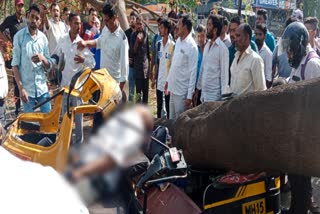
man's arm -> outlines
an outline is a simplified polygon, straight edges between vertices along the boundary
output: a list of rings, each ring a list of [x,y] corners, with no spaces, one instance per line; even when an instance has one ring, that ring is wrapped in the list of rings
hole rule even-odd
[[[87,48],[82,52],[84,52],[84,56],[85,56],[84,60],[84,64],[85,66],[90,68],[94,68],[96,64],[94,56],[91,51]]]
[[[305,69],[305,78],[306,80],[314,78],[320,77],[320,59],[316,58],[311,59],[309,62],[308,61]]]
[[[138,33],[136,37],[135,36],[133,51],[135,53],[137,53],[139,45],[141,44],[139,37],[140,37]]]
[[[110,156],[106,155],[97,160],[84,165],[77,169],[72,172],[72,179],[75,181],[79,181],[81,178],[94,175],[101,174],[106,172],[110,170],[117,165],[115,163],[114,161]]]
[[[0,40],[8,41],[9,39],[3,32],[9,27],[9,25],[8,27],[9,23],[8,16],[2,23],[0,26]],[[10,39],[13,40],[13,38]]]
[[[49,13],[47,8],[44,8],[43,13],[43,20],[45,27],[46,30],[49,30],[51,28],[51,24],[48,18],[48,13]]]
[[[273,79],[272,72],[272,53],[268,52],[270,53],[267,53],[266,57],[266,61],[264,67],[265,65],[266,77],[266,84],[267,88],[270,88],[272,84]]]
[[[153,70],[156,63],[156,52],[158,51],[157,49],[157,45],[156,41],[157,37],[157,35],[156,33],[152,41],[151,46],[152,55],[151,58],[151,64],[150,66],[151,70],[151,74]]]
[[[221,74],[221,95],[229,93],[228,89],[229,81],[229,53],[228,49],[221,48],[223,49],[220,50],[222,51],[220,56]]]
[[[276,46],[276,44],[274,36],[269,32],[267,34],[267,45],[271,51],[272,52],[273,52]]]
[[[44,48],[43,53],[43,57],[40,59],[43,65],[43,66],[46,70],[50,70],[52,66],[53,62],[49,53],[49,51],[48,40],[45,38]]]
[[[187,96],[187,100],[192,100],[193,94],[195,89],[196,79],[197,66],[198,56],[198,51],[197,47],[192,47],[192,49],[188,50],[187,51],[191,52],[186,54],[188,54],[188,71],[189,69],[188,74],[190,75],[189,79],[189,83]]]
[[[278,61],[278,47],[277,45],[274,51],[273,50],[272,59],[272,78],[274,78],[276,74],[277,69],[276,71],[279,62]]]
[[[126,37],[124,38],[121,44],[120,55],[121,76],[119,82],[120,80],[120,88],[122,91],[125,84],[125,83],[128,79],[129,67],[129,47],[128,42],[126,38]]]
[[[253,61],[251,69],[251,72],[253,80],[255,91],[262,91],[267,89],[266,86],[265,76],[264,71],[264,63],[261,57],[257,58],[256,57]]]
[[[29,102],[28,95],[26,91],[23,87],[22,81],[20,77],[18,66],[13,66],[13,71],[15,80],[17,84],[19,91],[21,100],[25,103],[28,103]]]
[[[99,39],[92,40],[88,40],[86,41],[82,40],[77,43],[77,49],[82,50],[85,48],[95,48],[100,49],[100,38],[102,37],[97,38]]]

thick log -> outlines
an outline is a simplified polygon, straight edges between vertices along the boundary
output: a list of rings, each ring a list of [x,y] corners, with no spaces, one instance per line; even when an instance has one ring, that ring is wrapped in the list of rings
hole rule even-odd
[[[253,93],[238,97],[226,102],[207,103],[183,113],[173,125],[171,121],[159,122],[163,124],[169,124],[169,128],[173,131],[173,144],[183,149],[188,164],[204,168],[232,169],[243,173],[260,171],[277,172],[285,172],[304,175],[320,176],[320,95],[320,78],[295,84],[279,86],[266,91]]]

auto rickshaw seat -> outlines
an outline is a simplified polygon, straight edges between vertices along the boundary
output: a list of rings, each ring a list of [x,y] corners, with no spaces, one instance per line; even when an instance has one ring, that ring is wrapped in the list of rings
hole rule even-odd
[[[36,122],[20,121],[19,126],[20,129],[22,129],[30,131],[40,131],[40,124]]]
[[[22,140],[29,143],[34,144],[41,145],[46,147],[52,145],[56,140],[56,134],[52,133],[38,133],[32,132],[34,133],[28,133],[17,136]]]

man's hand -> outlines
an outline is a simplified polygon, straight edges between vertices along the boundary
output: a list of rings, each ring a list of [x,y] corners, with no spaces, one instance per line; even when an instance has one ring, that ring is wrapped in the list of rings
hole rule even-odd
[[[71,182],[76,183],[83,178],[83,176],[81,170],[75,170],[71,172],[71,177],[70,175]]]
[[[28,103],[29,102],[28,95],[25,89],[23,87],[20,91],[20,96],[21,100],[25,103]]]
[[[196,89],[194,94],[192,100],[194,104],[194,106],[196,106],[199,94],[199,90],[197,89]]]
[[[154,79],[152,79],[151,82],[151,88],[154,89],[156,84],[156,80]]]
[[[137,39],[139,43],[142,43],[144,38],[144,36],[143,32],[139,32],[137,36]]]
[[[5,40],[1,39],[0,40],[0,51],[4,51],[6,47]]]
[[[165,94],[166,96],[170,95],[170,93],[168,89],[168,82],[166,82],[165,86],[164,90],[165,88]]]
[[[44,56],[41,54],[37,53],[33,55],[31,59],[32,61],[32,62],[36,63],[43,62],[46,60]]]
[[[132,65],[133,61],[133,59],[131,58],[129,58],[129,64]]]
[[[122,92],[125,85],[125,82],[120,82],[119,86],[121,90]]]
[[[75,55],[74,60],[76,63],[77,64],[84,63],[85,59],[84,57],[79,55]]]
[[[185,105],[186,109],[191,109],[192,107],[192,99],[186,99],[185,101]]]
[[[82,40],[78,42],[77,45],[77,49],[79,50],[83,50],[87,45],[88,44],[84,41]]]

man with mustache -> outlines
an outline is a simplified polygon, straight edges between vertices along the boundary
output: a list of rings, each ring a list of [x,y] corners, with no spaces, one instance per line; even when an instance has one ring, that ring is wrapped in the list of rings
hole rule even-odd
[[[252,37],[252,31],[251,27],[247,24],[242,24],[236,29],[236,34],[235,43],[237,50],[236,54],[230,69],[231,71],[231,82],[230,87],[232,92],[236,95],[240,95],[248,93],[248,92],[261,91],[266,89],[265,79],[264,72],[264,66],[262,58],[257,53],[252,50],[250,46],[250,42]]]
[[[14,74],[20,93],[21,100],[23,101],[23,108],[24,112],[31,112],[35,111],[32,109],[35,104],[43,101],[49,97],[48,88],[46,81],[46,71],[52,68],[52,60],[49,54],[48,41],[44,33],[38,30],[41,22],[40,9],[38,5],[34,4],[30,6],[28,13],[28,26],[22,29],[14,36],[13,47],[13,54],[12,65]],[[44,104],[40,107],[41,112],[47,113],[51,111],[51,105],[49,102]]]
[[[272,75],[272,53],[266,44],[265,41],[267,30],[267,28],[265,24],[257,24],[256,27],[255,36],[256,34],[256,39],[255,41],[257,45],[259,50],[259,54],[263,60],[264,62],[264,71],[266,82],[267,89],[268,88],[270,88],[272,83],[273,78]]]
[[[49,51],[51,55],[55,53],[55,50],[59,41],[59,39],[67,33],[68,33],[68,30],[65,24],[61,21],[60,20],[60,8],[58,4],[56,3],[52,3],[50,7],[51,17],[51,19],[48,19],[47,14],[48,13],[45,9],[43,12],[45,13],[44,18],[44,20],[45,28],[49,43]]]
[[[141,102],[145,104],[149,103],[148,102],[149,84],[149,67],[150,57],[148,37],[147,32],[144,28],[143,17],[139,15],[136,19],[136,31],[131,36],[130,47],[133,51],[134,56],[133,59],[135,79],[136,92],[137,96],[137,102]]]
[[[257,12],[256,25],[261,24],[267,24],[268,17],[267,12],[265,9],[259,9]],[[272,52],[274,51],[276,44],[275,39],[272,33],[269,33],[271,32],[267,30],[266,36],[265,40],[266,44]],[[255,41],[256,37],[256,35],[253,35],[252,40]]]
[[[201,99],[201,103],[220,100],[222,94],[226,94],[228,83],[228,68],[229,70],[228,60],[229,54],[228,49],[220,37],[223,28],[222,21],[223,17],[216,15],[209,15],[207,23],[207,37],[209,40],[206,44],[204,50],[199,81],[198,81],[194,99],[197,100],[198,90],[202,90]]]
[[[65,60],[68,60],[62,72],[61,86],[69,86],[72,78],[76,73],[82,70],[86,67],[94,68],[95,64],[95,60],[92,54],[88,48],[84,48],[83,50],[77,50],[77,43],[83,40],[80,36],[81,19],[78,14],[70,13],[69,18],[70,29],[68,34],[66,34],[59,40],[59,44],[56,51],[57,55],[61,58],[62,55],[64,55]],[[83,140],[83,114],[76,114],[75,116],[76,132],[75,137],[76,135],[75,143],[80,144]],[[70,102],[72,106],[77,106],[81,104],[81,99],[73,96],[70,97]],[[63,115],[67,110],[67,100],[65,95],[63,102]],[[60,60],[64,59],[59,59]]]
[[[229,86],[231,82],[231,75],[230,71],[231,65],[235,57],[235,54],[237,50],[236,47],[235,43],[236,35],[236,31],[239,26],[242,22],[241,18],[237,16],[238,17],[233,17],[230,22],[229,28],[229,32],[230,38],[232,44],[229,48]],[[257,46],[256,46],[255,42],[251,41],[250,40],[250,45],[252,50],[256,52],[258,52]]]
[[[96,9],[92,7],[89,10],[88,22],[83,22],[82,26],[81,24],[80,34],[81,38],[83,38],[85,40],[92,40],[95,35],[95,29],[94,31],[95,26],[94,21],[95,23],[95,17],[96,19],[98,14]]]

